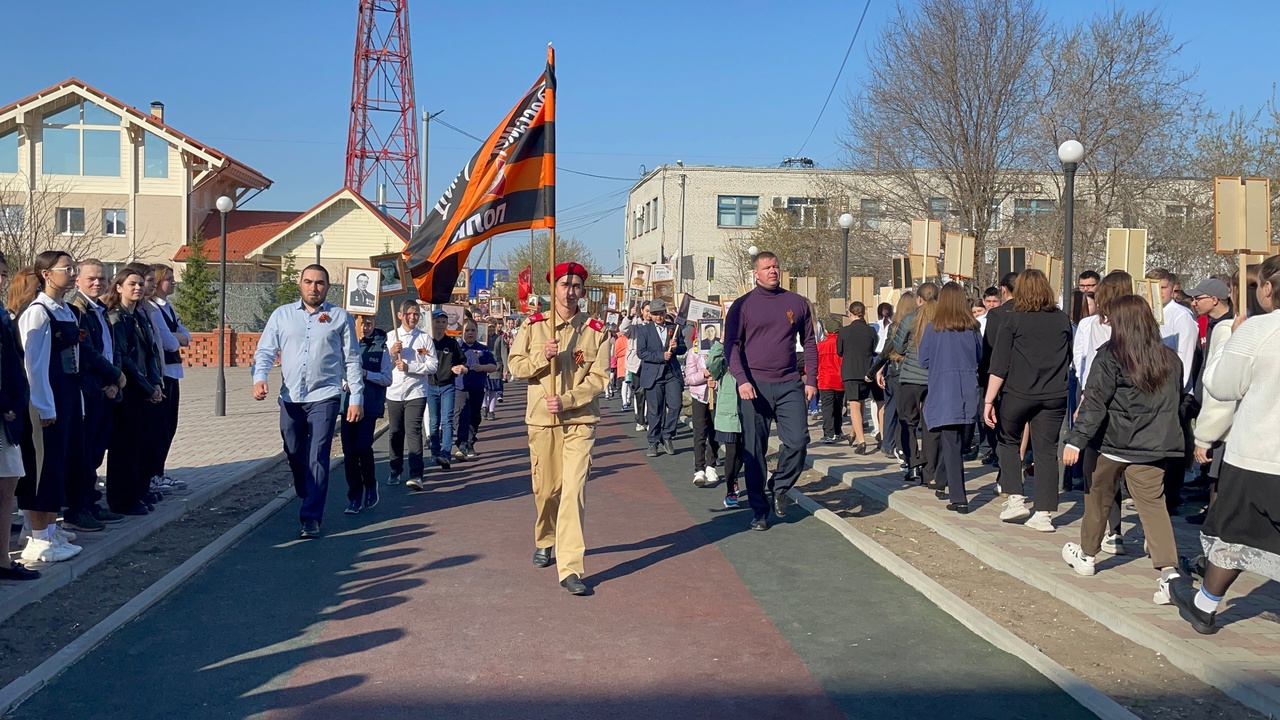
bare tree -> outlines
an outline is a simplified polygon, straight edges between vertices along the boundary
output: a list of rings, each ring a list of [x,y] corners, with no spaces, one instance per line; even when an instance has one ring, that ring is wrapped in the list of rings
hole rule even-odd
[[[1032,156],[1034,105],[1041,79],[1039,45],[1045,26],[1044,14],[1033,0],[924,0],[909,8],[900,3],[870,54],[868,77],[862,92],[848,102],[848,127],[843,140],[852,168],[879,171],[869,178],[875,197],[883,199],[884,217],[901,221],[929,215],[932,198],[947,198],[948,206],[940,215],[949,230],[968,229],[975,235],[979,264],[984,262],[994,203],[1004,198],[1002,175],[1012,169],[1026,168]]]
[[[1205,237],[1188,244],[1190,236],[1184,232],[1185,178],[1193,172],[1192,145],[1202,113],[1201,97],[1190,87],[1195,74],[1178,66],[1183,46],[1176,42],[1158,9],[1133,12],[1116,8],[1093,16],[1085,23],[1055,28],[1040,45],[1046,80],[1036,100],[1040,123],[1038,160],[1062,191],[1061,165],[1056,156],[1056,148],[1066,139],[1076,139],[1085,147],[1085,158],[1076,175],[1074,232],[1075,266],[1081,269],[1102,267],[1107,227],[1149,227],[1151,258],[1206,253]],[[1044,230],[1063,235],[1060,214]],[[1049,243],[1060,250],[1061,241]]]
[[[36,255],[47,250],[60,250],[70,253],[75,259],[98,255],[104,246],[105,237],[100,223],[94,223],[90,208],[80,208],[81,201],[70,202],[68,186],[41,175],[33,190],[28,190],[27,179],[21,175],[6,184],[0,184],[0,252],[3,252],[11,268],[19,268],[31,265]],[[59,211],[66,213],[74,207],[81,210],[77,225],[70,216],[62,218],[63,226],[59,225]]]
[[[550,285],[547,281],[549,258],[549,235],[545,232],[535,232],[531,244],[527,241],[499,254],[499,263],[508,270],[510,278],[498,295],[514,301],[516,297],[516,276],[525,266],[532,266],[531,280],[533,293],[546,298],[550,293]],[[586,244],[575,237],[558,235],[556,239],[556,263],[573,261],[583,265],[592,277],[604,272]],[[478,255],[473,255],[471,262],[475,263]]]

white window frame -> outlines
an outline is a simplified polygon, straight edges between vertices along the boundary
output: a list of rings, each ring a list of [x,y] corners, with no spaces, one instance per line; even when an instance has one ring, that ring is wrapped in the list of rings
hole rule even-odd
[[[110,208],[108,209],[103,209],[103,232],[106,237],[127,237],[128,233],[128,215],[127,210],[123,209]],[[114,227],[116,224],[124,226],[122,228]]]
[[[58,236],[83,236],[85,233],[85,223],[84,208],[58,207],[56,212]],[[75,231],[72,219],[72,212],[78,211],[80,215],[79,231]]]

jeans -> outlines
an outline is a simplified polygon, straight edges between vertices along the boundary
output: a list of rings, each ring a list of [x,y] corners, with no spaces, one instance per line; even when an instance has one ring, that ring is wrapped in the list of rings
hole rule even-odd
[[[427,424],[430,450],[433,457],[448,457],[453,444],[453,415],[455,400],[454,385],[427,385]]]

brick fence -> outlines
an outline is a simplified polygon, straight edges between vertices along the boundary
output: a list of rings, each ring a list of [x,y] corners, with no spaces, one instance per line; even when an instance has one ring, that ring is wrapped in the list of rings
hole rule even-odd
[[[192,341],[189,346],[181,349],[183,364],[188,367],[215,367],[218,361],[218,332],[192,333]],[[252,359],[262,333],[240,332],[228,328],[226,335],[225,358],[227,366],[236,367],[251,367]]]

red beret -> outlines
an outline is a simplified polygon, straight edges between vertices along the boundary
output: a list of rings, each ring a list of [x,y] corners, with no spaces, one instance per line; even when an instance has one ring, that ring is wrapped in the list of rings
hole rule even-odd
[[[588,276],[588,272],[584,266],[575,262],[559,263],[555,268],[555,277],[557,280],[567,274],[575,275],[581,278],[585,282]],[[550,272],[547,276],[547,281],[551,282]]]

